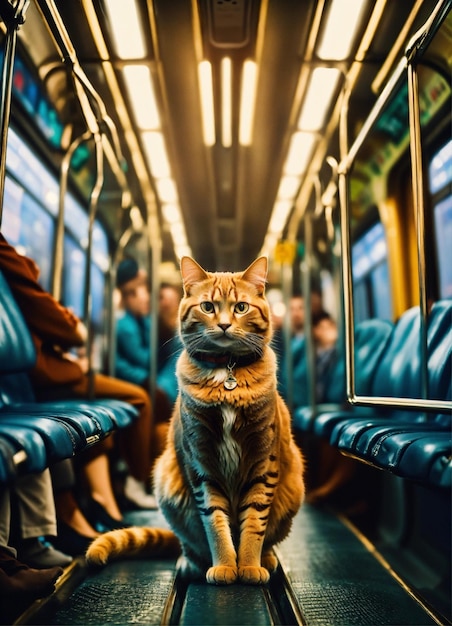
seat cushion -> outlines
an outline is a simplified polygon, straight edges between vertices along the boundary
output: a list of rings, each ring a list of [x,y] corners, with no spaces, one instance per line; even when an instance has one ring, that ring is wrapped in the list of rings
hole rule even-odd
[[[80,430],[75,428],[70,424],[58,419],[36,415],[32,416],[29,412],[25,415],[1,412],[0,421],[2,425],[11,425],[24,427],[39,434],[44,442],[46,450],[48,464],[68,458],[71,458],[76,453],[86,448],[88,443],[85,437]]]

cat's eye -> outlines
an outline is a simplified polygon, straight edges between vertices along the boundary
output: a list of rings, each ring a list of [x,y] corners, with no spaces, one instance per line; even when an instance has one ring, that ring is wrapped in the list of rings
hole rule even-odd
[[[213,303],[208,301],[205,301],[200,303],[200,307],[203,312],[209,314],[214,312],[214,305]]]
[[[240,302],[236,304],[234,308],[234,312],[241,314],[242,314],[246,313],[249,309],[249,304],[245,302]]]

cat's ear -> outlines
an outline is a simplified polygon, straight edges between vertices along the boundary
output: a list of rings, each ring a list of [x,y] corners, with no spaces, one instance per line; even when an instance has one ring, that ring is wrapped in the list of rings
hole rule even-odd
[[[257,289],[259,295],[263,295],[265,288],[267,274],[268,262],[267,257],[262,256],[255,260],[243,273],[241,278],[246,281],[252,283]]]
[[[188,296],[188,294],[192,285],[196,283],[201,282],[209,277],[208,276],[207,272],[195,261],[190,257],[184,255],[181,259],[180,264],[182,278],[185,292]]]

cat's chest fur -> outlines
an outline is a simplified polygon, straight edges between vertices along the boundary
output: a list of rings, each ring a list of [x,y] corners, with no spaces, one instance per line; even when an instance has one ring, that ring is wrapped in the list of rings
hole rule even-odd
[[[232,482],[236,475],[239,469],[241,456],[241,446],[234,436],[233,433],[236,417],[236,409],[229,404],[221,405],[221,415],[223,419],[222,432],[222,436],[218,448],[218,458],[219,468],[225,479]]]

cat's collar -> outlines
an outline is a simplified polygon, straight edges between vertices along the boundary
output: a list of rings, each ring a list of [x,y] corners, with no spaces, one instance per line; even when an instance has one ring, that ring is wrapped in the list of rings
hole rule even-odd
[[[235,355],[231,353],[227,353],[213,354],[201,352],[196,352],[190,355],[191,359],[205,367],[212,369],[242,367],[253,364],[261,358],[261,355],[254,353],[255,352],[239,355]]]

